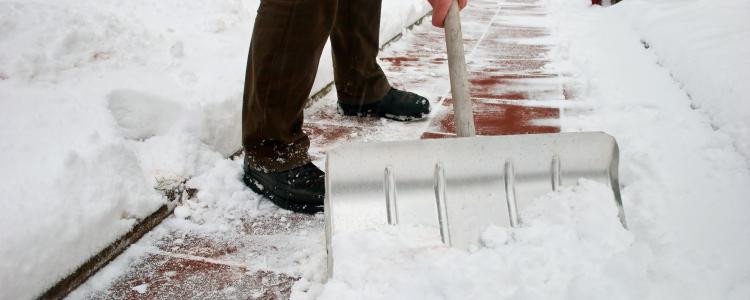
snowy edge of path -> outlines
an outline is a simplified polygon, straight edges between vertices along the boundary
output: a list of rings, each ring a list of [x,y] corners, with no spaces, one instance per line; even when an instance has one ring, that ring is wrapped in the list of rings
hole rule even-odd
[[[62,298],[82,284],[90,277],[120,255],[129,247],[171,215],[175,207],[181,202],[192,198],[197,191],[185,185],[189,178],[174,177],[176,178],[165,177],[170,180],[160,181],[156,189],[167,198],[167,203],[161,206],[152,213],[135,224],[132,229],[100,251],[94,254],[74,271],[60,280],[39,296],[42,298]],[[393,28],[385,29],[395,34],[382,43],[380,49],[381,51],[389,47],[392,43],[396,42],[413,27],[422,23],[426,17],[431,16],[431,10],[400,30],[395,32]],[[323,84],[316,82],[316,86],[307,102],[308,107],[332,91],[334,82],[331,80]],[[234,157],[240,153],[241,149],[226,157]],[[318,76],[325,79],[331,76]]]

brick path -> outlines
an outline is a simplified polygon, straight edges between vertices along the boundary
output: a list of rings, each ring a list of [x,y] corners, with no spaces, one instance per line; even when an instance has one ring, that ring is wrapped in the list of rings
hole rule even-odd
[[[240,224],[220,234],[200,234],[182,229],[167,221],[130,249],[117,263],[128,267],[104,269],[73,296],[88,298],[141,298],[154,299],[213,298],[272,299],[288,297],[294,283],[300,279],[324,273],[323,216],[307,216],[277,211],[272,213],[241,220]],[[561,109],[555,105],[569,94],[563,87],[564,79],[555,69],[552,53],[554,46],[547,24],[545,8],[533,0],[474,0],[462,14],[466,53],[472,87],[471,91],[478,134],[491,135],[559,132],[554,120],[559,118]],[[394,86],[420,93],[431,99],[434,109],[429,121],[403,123],[374,119],[349,118],[335,114],[335,92],[327,95],[307,109],[305,130],[312,138],[312,154],[319,164],[326,149],[351,141],[389,140],[451,137],[454,132],[443,32],[424,22],[380,54],[381,64]]]

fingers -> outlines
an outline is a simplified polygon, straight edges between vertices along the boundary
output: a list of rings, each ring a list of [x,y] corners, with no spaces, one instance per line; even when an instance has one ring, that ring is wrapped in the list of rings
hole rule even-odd
[[[444,22],[449,10],[452,0],[433,0],[429,2],[433,5],[432,25],[440,28],[444,27]]]
[[[453,0],[428,0],[432,7],[433,7],[432,24],[437,27],[442,28],[444,27],[444,23]],[[467,6],[469,0],[458,0],[458,4],[461,9]]]

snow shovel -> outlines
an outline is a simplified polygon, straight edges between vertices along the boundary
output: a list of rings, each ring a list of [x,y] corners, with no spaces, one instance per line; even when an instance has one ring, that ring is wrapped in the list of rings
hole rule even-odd
[[[518,214],[531,200],[567,184],[575,184],[580,177],[604,183],[612,188],[621,223],[625,226],[625,219],[620,196],[618,177],[618,148],[615,139],[604,133],[596,132],[516,135],[506,136],[475,136],[471,101],[469,93],[458,8],[455,0],[445,22],[446,37],[457,138],[409,141],[365,143],[344,145],[328,152],[326,162],[326,179],[325,218],[328,259],[328,275],[332,277],[334,255],[332,245],[333,236],[337,233],[398,224],[411,224],[434,228],[434,237],[450,247],[468,248],[478,243],[481,232],[490,225],[516,227],[520,222]]]

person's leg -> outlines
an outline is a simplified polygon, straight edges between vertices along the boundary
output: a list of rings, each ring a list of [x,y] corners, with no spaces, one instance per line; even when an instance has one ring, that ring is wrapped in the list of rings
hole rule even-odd
[[[244,182],[254,191],[265,196],[279,207],[299,212],[314,213],[323,210],[324,186],[324,173],[312,164],[308,155],[309,139],[302,130],[304,105],[314,82],[321,53],[334,22],[338,0],[261,0],[254,26],[247,66],[245,88],[243,99],[243,146],[245,150],[245,169]]]
[[[309,140],[302,130],[304,104],[310,93],[317,71],[320,56],[335,19],[337,0],[261,0],[254,26],[247,66],[243,105],[243,143],[247,163],[254,168],[271,172],[286,171],[310,162],[308,154]]]
[[[379,34],[381,10],[381,0],[341,0],[339,4],[335,23],[330,36],[333,54],[334,74],[339,103],[362,105],[375,102],[385,96],[390,87],[385,75],[378,64],[376,59],[379,49]]]
[[[420,119],[429,114],[430,109],[429,102],[425,98],[415,94],[398,90],[391,87],[385,75],[377,62],[377,56],[379,49],[379,33],[381,9],[381,0],[341,0],[339,4],[335,23],[331,35],[331,40],[333,55],[335,81],[338,97],[339,106],[343,115],[357,116],[375,115],[403,121]]]

